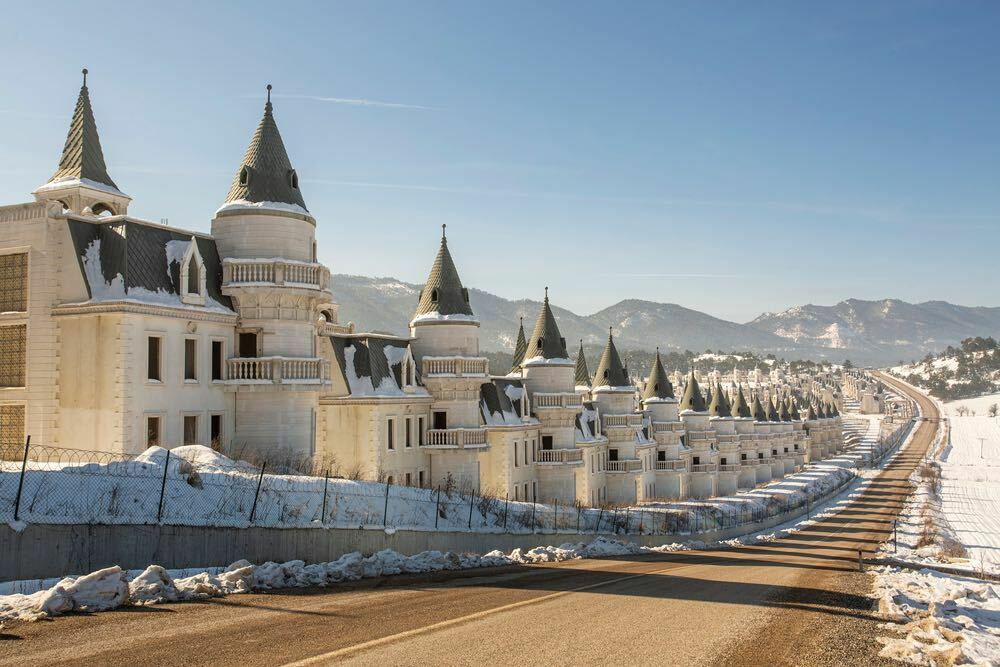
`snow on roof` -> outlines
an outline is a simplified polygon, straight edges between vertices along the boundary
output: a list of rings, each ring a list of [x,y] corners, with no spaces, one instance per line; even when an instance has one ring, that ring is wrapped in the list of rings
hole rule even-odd
[[[403,380],[402,366],[408,355],[408,340],[361,335],[359,336],[339,336],[329,338],[334,346],[335,356],[344,374],[351,395],[357,397],[424,397],[429,395],[419,383],[419,379],[414,372],[415,383],[412,389],[404,390],[402,386]]]
[[[495,378],[490,382],[484,383],[480,388],[480,410],[485,426],[520,426],[526,424],[538,424],[537,420],[525,412],[522,400],[525,396],[525,390],[520,379],[500,378]]]
[[[273,211],[290,212],[307,216],[312,218],[312,214],[308,212],[305,208],[297,204],[271,201],[253,202],[241,199],[228,202],[219,207],[216,211],[216,214],[228,211],[239,211],[241,210],[249,212]]]

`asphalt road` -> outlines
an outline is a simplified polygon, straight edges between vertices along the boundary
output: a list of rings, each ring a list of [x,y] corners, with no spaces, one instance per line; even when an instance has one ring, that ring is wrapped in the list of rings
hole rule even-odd
[[[537,663],[544,664],[639,664],[811,665],[884,664],[877,658],[876,627],[869,575],[858,572],[858,549],[871,553],[886,536],[910,488],[907,478],[932,440],[937,425],[922,421],[910,446],[847,509],[789,538],[745,548],[440,574],[392,577],[330,589],[301,589],[67,617],[0,630],[0,665],[99,664],[103,665],[158,664],[319,665],[337,663],[373,665]],[[920,399],[925,416],[937,415],[933,403]]]

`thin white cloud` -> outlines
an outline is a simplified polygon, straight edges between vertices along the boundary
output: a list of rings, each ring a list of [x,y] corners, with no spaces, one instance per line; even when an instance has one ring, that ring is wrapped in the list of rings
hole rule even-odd
[[[679,279],[724,279],[739,278],[740,276],[736,274],[689,273],[611,273],[602,275],[613,277],[636,278],[656,278]]]
[[[296,94],[273,94],[272,97],[278,99],[296,99],[338,104],[353,106],[404,109],[429,111],[436,110],[432,107],[420,105],[374,100],[359,98],[346,98]]]

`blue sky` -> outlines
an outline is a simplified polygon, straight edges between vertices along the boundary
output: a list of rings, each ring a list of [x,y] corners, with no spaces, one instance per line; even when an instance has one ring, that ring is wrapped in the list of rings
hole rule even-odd
[[[275,113],[309,208],[317,216],[320,259],[334,271],[424,281],[444,222],[464,283],[512,298],[540,298],[547,284],[555,302],[586,315],[627,297],[672,302],[743,322],[766,310],[849,298],[944,299],[968,305],[999,305],[996,258],[1000,240],[1000,98],[995,77],[1000,68],[1000,4],[913,2],[762,3],[417,2],[297,3],[46,3],[45,10],[16,2],[4,7],[8,30],[0,44],[0,203],[23,202],[55,169],[85,65],[110,174],[133,199],[131,214],[207,232],[262,112],[265,83],[274,84]]]

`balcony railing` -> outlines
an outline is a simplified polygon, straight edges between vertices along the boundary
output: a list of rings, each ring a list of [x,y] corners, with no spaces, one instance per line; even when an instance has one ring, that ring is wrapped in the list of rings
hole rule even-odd
[[[686,462],[682,460],[668,460],[664,461],[655,461],[655,469],[658,471],[682,471],[686,470]]]
[[[487,446],[487,433],[485,429],[479,428],[457,428],[453,429],[431,429],[426,432],[426,437],[421,447],[428,448],[445,448],[449,449],[462,448],[479,448]]]
[[[707,464],[693,464],[691,467],[691,473],[713,473],[717,471],[717,464],[713,463],[709,463]]]
[[[707,441],[713,439],[714,435],[714,432],[710,430],[688,430],[686,435],[688,442],[699,441]]]
[[[278,286],[289,285],[314,289],[324,289],[329,281],[329,270],[321,264],[293,262],[285,260],[230,259],[223,261],[223,286],[272,285]]]
[[[533,397],[534,405],[535,409],[566,408],[575,408],[582,407],[583,403],[583,396],[575,393],[550,393],[534,392]]]
[[[638,414],[614,414],[601,416],[605,427],[638,427],[642,426],[642,415]]]
[[[641,472],[642,470],[642,461],[638,459],[625,459],[627,460],[607,461],[606,471],[614,473]]]
[[[489,369],[489,362],[487,358],[473,357],[433,357],[425,356],[422,361],[423,377],[461,377],[472,376],[479,377],[488,375]]]
[[[676,432],[681,433],[685,430],[683,422],[678,421],[674,422],[653,422],[653,432],[655,433]]]
[[[719,472],[739,472],[741,467],[739,464],[719,464]]]
[[[547,464],[561,464],[583,462],[583,450],[572,448],[564,448],[562,449],[540,450],[537,453],[537,462]]]
[[[319,384],[325,380],[324,361],[319,358],[292,358],[276,357],[232,358],[227,360],[227,384]]]

